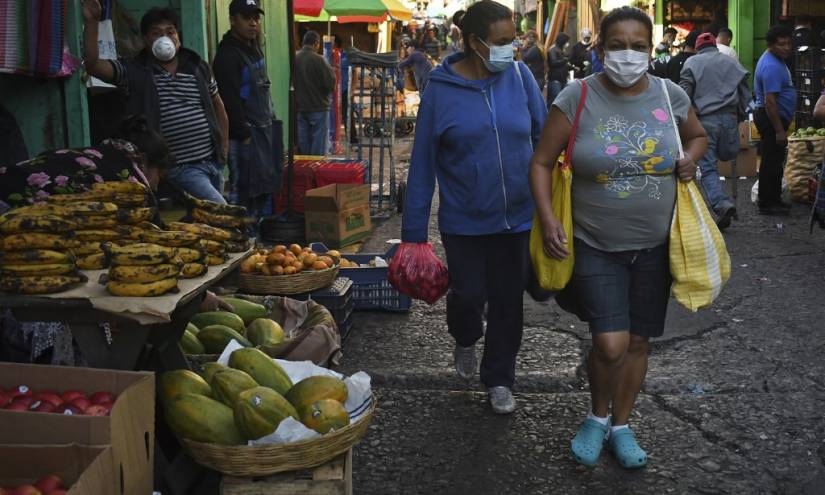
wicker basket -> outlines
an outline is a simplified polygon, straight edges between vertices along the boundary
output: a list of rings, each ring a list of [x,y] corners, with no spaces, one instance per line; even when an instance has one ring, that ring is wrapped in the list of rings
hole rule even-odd
[[[312,468],[328,462],[349,449],[366,434],[376,407],[376,399],[374,394],[369,408],[358,421],[342,429],[314,438],[292,443],[276,445],[241,446],[229,446],[197,442],[185,439],[181,440],[184,450],[197,463],[227,475],[241,477],[259,477],[281,472]]]
[[[330,286],[337,277],[339,268],[337,265],[325,270],[307,270],[296,274],[271,276],[260,274],[254,274],[240,273],[239,278],[239,290],[251,294],[274,295],[289,295],[309,292]]]

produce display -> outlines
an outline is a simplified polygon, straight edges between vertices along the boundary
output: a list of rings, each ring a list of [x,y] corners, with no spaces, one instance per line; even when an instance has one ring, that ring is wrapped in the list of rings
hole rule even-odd
[[[43,390],[35,392],[25,385],[20,385],[9,390],[0,389],[0,408],[12,411],[26,411],[75,415],[108,416],[116,399],[115,395],[106,391],[98,391],[88,396],[83,392],[75,390],[66,391],[61,394],[51,390]]]
[[[285,334],[279,323],[267,318],[267,311],[264,306],[252,302],[230,297],[222,297],[221,299],[233,306],[234,312],[220,311],[205,312],[196,314],[189,322],[179,343],[185,354],[220,354],[233,339],[246,348],[263,345],[272,345],[284,342]]]
[[[802,138],[821,137],[825,137],[825,128],[820,128],[809,127],[798,129],[789,136],[791,138]]]
[[[0,487],[0,495],[66,495],[68,489],[61,478],[55,474],[50,474],[45,476],[33,484],[27,484],[14,487]]]
[[[160,395],[167,423],[179,437],[200,442],[228,445],[237,445],[272,434],[284,419],[291,417],[321,434],[349,425],[349,416],[343,405],[347,398],[347,387],[340,379],[327,376],[313,376],[294,384],[281,366],[261,351],[253,348],[238,349],[230,356],[229,367],[214,363],[205,364],[198,374],[184,369],[164,373],[160,379]]]
[[[303,247],[297,244],[293,244],[288,247],[284,245],[278,245],[270,250],[261,250],[252,255],[241,263],[240,269],[242,273],[266,275],[272,276],[297,274],[303,271],[318,271],[336,267],[341,261],[341,255],[336,251],[329,251],[324,254],[315,253],[310,247]]]
[[[137,243],[120,246],[110,243],[103,243],[101,246],[112,265],[108,273],[108,277],[105,281],[107,290],[113,295],[123,297],[145,297],[158,296],[177,289],[178,277],[181,265],[177,257],[176,249],[155,244],[147,243]]]

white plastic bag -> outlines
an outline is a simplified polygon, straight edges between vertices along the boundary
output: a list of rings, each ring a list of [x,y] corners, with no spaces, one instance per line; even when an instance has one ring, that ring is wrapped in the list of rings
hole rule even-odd
[[[782,189],[781,198],[783,202],[790,203],[791,199],[790,191],[787,182],[783,176],[782,183]],[[750,198],[752,203],[758,203],[759,181],[757,180],[754,184],[751,190],[751,194]]]

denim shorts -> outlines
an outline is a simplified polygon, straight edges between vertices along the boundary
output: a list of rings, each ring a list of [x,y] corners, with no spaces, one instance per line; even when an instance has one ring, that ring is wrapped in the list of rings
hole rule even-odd
[[[576,314],[582,320],[588,322],[592,334],[620,331],[625,331],[644,337],[658,337],[663,335],[668,302],[670,297],[672,280],[669,267],[669,251],[666,243],[654,248],[629,251],[609,252],[598,250],[576,238],[574,242],[575,260],[573,276],[567,287],[557,296],[557,302],[565,309]]]

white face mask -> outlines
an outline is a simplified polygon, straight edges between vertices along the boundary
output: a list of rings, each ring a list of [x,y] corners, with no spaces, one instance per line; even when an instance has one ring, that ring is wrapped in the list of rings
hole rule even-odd
[[[163,36],[157,39],[156,39],[152,46],[152,53],[159,61],[167,62],[171,60],[175,57],[177,49],[176,48],[173,40],[167,36]]]
[[[514,59],[513,51],[514,47],[512,43],[504,45],[489,45],[482,40],[478,40],[488,48],[490,52],[489,60],[482,57],[476,50],[475,52],[482,60],[487,70],[493,73],[501,72],[507,69],[513,63]]]
[[[633,50],[605,51],[604,69],[607,76],[613,83],[620,87],[625,88],[632,86],[647,72],[649,64],[649,53]]]

